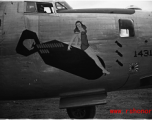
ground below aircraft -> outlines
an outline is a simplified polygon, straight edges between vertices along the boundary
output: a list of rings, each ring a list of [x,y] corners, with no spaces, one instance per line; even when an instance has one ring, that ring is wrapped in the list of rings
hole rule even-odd
[[[129,9],[73,9],[64,1],[51,1],[47,2],[37,1],[27,1],[15,2],[9,1],[11,2],[0,2],[0,97],[1,100],[20,99],[46,98],[57,97],[61,98],[59,107],[62,109],[67,109],[68,115],[72,118],[93,118],[95,115],[95,105],[104,104],[103,100],[107,97],[107,92],[120,90],[135,89],[147,87],[152,87],[152,66],[151,68],[152,60],[152,12],[146,12],[141,10],[137,10],[133,8]],[[108,75],[103,74],[101,69],[95,64],[94,60],[89,57],[84,51],[73,46],[70,51],[67,50],[69,42],[74,34],[75,25],[76,21],[81,21],[86,26],[88,42],[93,49],[102,65],[111,73]]]

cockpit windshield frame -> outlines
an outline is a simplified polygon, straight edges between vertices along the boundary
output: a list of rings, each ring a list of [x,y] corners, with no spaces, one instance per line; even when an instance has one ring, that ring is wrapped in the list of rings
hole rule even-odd
[[[67,8],[67,7],[63,5],[63,4],[59,2],[55,2],[55,6],[57,10],[66,10]],[[61,8],[59,8],[57,4],[59,4]]]
[[[68,3],[64,1],[59,1],[61,2],[55,2],[55,6],[57,10],[64,10],[68,9],[69,10],[73,8],[68,4]],[[64,8],[65,9],[60,9],[57,7],[57,3],[58,4]]]

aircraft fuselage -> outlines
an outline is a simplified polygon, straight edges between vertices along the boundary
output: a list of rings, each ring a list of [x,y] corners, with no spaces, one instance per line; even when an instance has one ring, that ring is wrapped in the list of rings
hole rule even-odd
[[[113,13],[86,13],[64,11],[60,10],[50,14],[46,13],[30,12],[31,11],[25,12],[23,8],[25,2],[2,2],[0,5],[0,87],[0,93],[1,99],[22,99],[31,98],[54,97],[59,97],[68,92],[75,92],[91,90],[97,90],[99,89],[108,92],[118,90],[140,88],[143,82],[141,79],[152,76],[152,67],[149,66],[152,64],[152,13],[132,10],[127,10],[122,13],[121,10]],[[20,38],[24,30],[29,30],[35,33],[38,37],[40,44],[55,40],[68,44],[74,34],[75,24],[76,21],[81,21],[87,28],[87,35],[90,45],[98,56],[103,60],[106,68],[110,73],[110,75],[103,75],[97,79],[89,80],[73,74],[45,63],[44,59],[40,55],[38,51],[28,56],[21,55],[16,50]],[[26,39],[28,40],[23,42],[24,46],[28,49],[32,49],[33,39]],[[149,84],[144,82],[145,86]],[[54,47],[59,46],[54,44]]]

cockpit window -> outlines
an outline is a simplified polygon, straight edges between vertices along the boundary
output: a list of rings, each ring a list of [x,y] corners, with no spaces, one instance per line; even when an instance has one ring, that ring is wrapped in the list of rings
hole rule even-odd
[[[52,3],[37,3],[38,14],[39,13],[54,13],[54,9]]]
[[[119,27],[120,37],[134,37],[135,36],[134,25],[133,20],[127,19],[119,19]]]
[[[26,12],[31,13],[36,12],[36,7],[35,2],[26,2]]]
[[[33,12],[42,13],[46,13],[51,14],[49,13],[54,13],[53,3],[52,5],[52,3],[38,2],[26,2],[25,6],[26,4],[26,11],[24,12],[29,13],[35,13]]]
[[[65,7],[64,3],[56,2],[55,5],[56,5],[56,9],[60,10],[63,9],[67,9],[67,7]]]

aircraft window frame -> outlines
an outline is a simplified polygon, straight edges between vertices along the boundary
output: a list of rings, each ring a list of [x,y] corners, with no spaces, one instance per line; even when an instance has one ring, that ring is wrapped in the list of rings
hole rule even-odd
[[[36,4],[37,5],[37,13],[46,13],[46,14],[54,14],[55,13],[54,6],[53,6],[53,3],[48,3],[48,2],[38,2]],[[45,11],[45,8],[50,8],[50,12]],[[40,7],[41,7],[41,8]],[[43,7],[43,8],[42,8]],[[40,9],[41,9],[41,10]],[[43,10],[42,9],[43,9]],[[41,10],[42,10],[42,11]]]
[[[135,37],[134,23],[134,21],[130,19],[120,19],[118,20],[119,26],[119,36],[122,37]]]
[[[41,13],[45,14],[43,13],[47,14],[51,14],[55,13],[54,7],[53,3],[45,2],[37,2],[29,1],[25,1],[24,8],[24,13]],[[30,5],[31,3],[31,7],[33,3],[33,8],[31,8],[31,10],[30,9]],[[48,9],[49,7],[50,10],[46,10],[46,7]],[[34,10],[32,10],[33,9],[34,7]]]
[[[59,2],[55,2],[55,6],[57,10],[62,10],[66,10],[67,8],[67,7],[63,5],[63,4]],[[57,5],[58,4],[63,7],[65,8],[63,9],[62,8],[60,9],[58,8]]]
[[[25,1],[25,2],[24,6],[25,4],[24,9],[25,7],[24,13],[36,13],[37,11],[37,7],[35,2],[29,1]],[[31,10],[28,11],[27,9],[29,8],[27,8],[29,3],[33,3],[35,10],[31,11],[33,10],[29,11]]]

